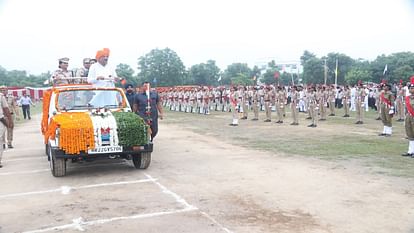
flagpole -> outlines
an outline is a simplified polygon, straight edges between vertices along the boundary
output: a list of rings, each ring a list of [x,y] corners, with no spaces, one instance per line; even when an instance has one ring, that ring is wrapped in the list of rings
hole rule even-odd
[[[337,87],[337,83],[338,69],[338,59],[336,59],[336,63],[335,76],[335,87]]]
[[[327,83],[327,66],[326,62],[327,62],[325,58],[324,60],[324,85],[328,84]]]

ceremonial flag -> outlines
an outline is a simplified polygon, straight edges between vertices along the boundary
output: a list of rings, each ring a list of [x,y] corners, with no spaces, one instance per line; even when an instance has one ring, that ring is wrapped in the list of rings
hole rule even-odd
[[[383,75],[384,77],[388,69],[387,68],[387,64],[386,64],[383,72]]]

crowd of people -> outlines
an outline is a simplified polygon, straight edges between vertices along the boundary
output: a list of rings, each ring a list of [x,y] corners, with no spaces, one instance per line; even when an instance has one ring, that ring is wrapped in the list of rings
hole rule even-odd
[[[410,137],[409,132],[414,130],[407,122],[413,117],[407,106],[407,101],[413,98],[411,92],[414,88],[414,79],[413,82],[395,84],[391,85],[384,81],[379,84],[372,83],[364,84],[360,82],[354,86],[343,85],[339,86],[331,85],[301,85],[283,86],[277,85],[214,87],[185,87],[163,88],[160,92],[163,106],[169,110],[188,113],[209,115],[212,111],[231,112],[232,116],[231,126],[239,126],[239,120],[246,120],[250,118],[249,113],[254,113],[250,120],[255,121],[259,120],[259,112],[264,112],[263,122],[273,122],[280,124],[286,123],[286,108],[290,109],[291,121],[290,125],[295,126],[299,125],[299,112],[304,112],[311,123],[307,126],[313,128],[317,127],[319,121],[326,121],[328,116],[335,116],[339,114],[343,117],[350,117],[350,111],[356,111],[355,124],[364,124],[365,113],[370,109],[377,112],[377,120],[382,120],[383,128],[379,136],[388,137],[392,135],[392,119],[397,117],[397,121],[406,121],[406,130],[410,145],[408,152],[403,154],[414,158],[414,133]],[[276,112],[276,118],[271,115]]]

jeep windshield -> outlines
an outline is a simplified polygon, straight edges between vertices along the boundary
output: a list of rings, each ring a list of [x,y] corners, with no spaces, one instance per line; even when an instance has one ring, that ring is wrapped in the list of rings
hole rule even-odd
[[[116,90],[67,90],[59,92],[57,102],[57,106],[59,110],[67,111],[72,110],[83,110],[99,108],[106,108],[110,109],[123,108],[126,101],[123,101],[123,96],[120,91]]]

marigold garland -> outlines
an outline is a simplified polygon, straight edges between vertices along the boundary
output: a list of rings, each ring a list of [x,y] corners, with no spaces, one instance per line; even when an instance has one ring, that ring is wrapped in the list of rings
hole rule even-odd
[[[56,139],[56,130],[59,126],[59,148],[64,151],[68,154],[78,154],[82,151],[86,151],[95,147],[94,132],[92,121],[89,113],[83,112],[74,112],[70,113],[63,113],[57,115],[52,118],[47,131],[45,135],[45,140],[52,139]]]
[[[51,98],[52,92],[52,90],[48,90],[44,92],[43,97],[43,107],[42,118],[41,127],[42,135],[43,133],[44,135],[48,128],[49,110],[49,106]]]

